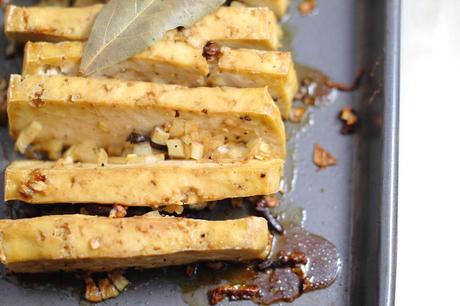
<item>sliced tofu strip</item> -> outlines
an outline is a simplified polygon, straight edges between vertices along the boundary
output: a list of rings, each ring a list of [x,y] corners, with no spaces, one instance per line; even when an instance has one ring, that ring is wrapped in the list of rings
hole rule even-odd
[[[111,79],[92,79],[62,76],[26,76],[12,75],[9,86],[7,107],[11,137],[21,140],[21,147],[57,140],[62,142],[64,147],[90,142],[96,146],[111,151],[122,151],[127,145],[127,138],[134,132],[151,137],[155,143],[155,131],[159,130],[167,136],[156,143],[169,146],[168,141],[178,141],[185,151],[191,143],[200,143],[203,147],[203,157],[198,159],[211,159],[219,162],[252,159],[285,158],[285,133],[279,110],[265,88],[254,88],[206,87],[192,88],[143,82],[123,81]],[[186,155],[172,156],[179,159],[187,159]],[[28,142],[24,144],[24,135],[27,135]],[[37,127],[31,132],[31,127]]]
[[[263,218],[251,217],[236,220],[210,221],[182,218],[145,216],[115,219],[110,218],[80,215],[57,215],[26,219],[0,220],[0,259],[10,272],[23,273],[34,273],[58,271],[109,271],[122,268],[134,267],[139,268],[154,268],[186,264],[199,261],[217,260],[222,261],[243,261],[266,258],[271,246],[271,239],[266,222]]]
[[[219,42],[231,47],[246,47],[273,50],[279,48],[280,42],[281,30],[277,23],[276,17],[272,11],[267,8],[221,7],[215,12],[207,16],[189,28],[180,30],[170,30],[162,40],[184,41],[197,48],[201,48],[210,40]],[[5,18],[5,33],[9,38],[18,43],[29,41],[84,41],[88,39],[93,22],[103,6],[99,5],[83,7],[19,7],[10,5],[6,7]]]
[[[88,6],[96,4],[106,3],[109,0],[74,0],[73,2],[73,6],[78,7],[84,6]]]
[[[222,163],[183,161],[164,161],[148,164],[120,165],[110,164],[103,166],[98,166],[94,164],[63,164],[51,162],[35,161],[17,161],[8,166],[5,172],[5,200],[19,200],[33,204],[60,203],[77,203],[120,204],[128,206],[146,206],[159,207],[165,205],[173,205],[193,204],[230,198],[245,197],[259,195],[268,195],[278,192],[282,175],[284,162],[278,159],[265,161],[254,160],[241,163]]]
[[[211,71],[208,82],[214,86],[253,87],[259,87],[268,86],[269,92],[279,107],[283,117],[287,118],[291,109],[293,98],[298,89],[298,81],[291,54],[289,52],[263,51],[248,49],[231,49],[224,46],[221,50],[221,56],[218,61],[217,68]]]
[[[290,0],[237,0],[240,2],[245,4],[246,5],[254,7],[267,7],[271,9],[278,17],[283,17],[286,12],[290,2]]]
[[[194,87],[206,85],[206,77],[209,73],[209,66],[202,54],[203,50],[194,48],[185,42],[175,41],[159,41],[140,54],[118,64],[112,66],[91,76],[98,77],[115,78],[125,80],[132,80],[181,85]],[[38,42],[28,42],[25,47],[22,74],[49,75],[67,75],[74,76],[79,74],[79,68],[84,47],[84,42],[62,42],[58,43]]]
[[[238,2],[245,5],[255,7],[267,7],[271,9],[278,17],[282,17],[285,14],[291,0],[239,0],[231,3]],[[74,0],[74,6],[86,6],[95,4],[106,3],[108,0]]]
[[[283,117],[287,118],[291,106],[293,97],[297,90],[297,78],[291,54],[287,52],[254,50],[250,49],[233,49],[226,47],[222,47],[217,62],[210,65],[211,69],[200,51],[182,42],[161,41],[153,45],[146,51],[132,58],[111,67],[93,76],[102,77],[182,85],[194,87],[207,85],[211,86],[254,87],[263,87],[267,86],[270,93],[280,108]],[[83,42],[63,42],[59,43],[35,42],[28,42],[24,54],[23,75],[29,74],[38,75],[77,75],[84,46]]]

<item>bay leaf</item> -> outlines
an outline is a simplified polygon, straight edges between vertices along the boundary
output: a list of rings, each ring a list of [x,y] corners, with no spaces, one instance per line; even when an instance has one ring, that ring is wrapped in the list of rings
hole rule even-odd
[[[106,4],[97,17],[94,24],[88,41],[85,47],[80,68],[82,74],[89,75],[127,59],[145,50],[154,42],[162,38],[167,31],[181,26],[186,27],[193,24],[222,5],[226,0],[111,0]]]

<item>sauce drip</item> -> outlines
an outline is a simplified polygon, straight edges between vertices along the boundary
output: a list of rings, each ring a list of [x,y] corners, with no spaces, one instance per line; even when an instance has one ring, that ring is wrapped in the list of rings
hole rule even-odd
[[[211,289],[208,293],[210,304],[215,305],[227,297],[231,300],[250,299],[256,303],[266,305],[284,301],[291,302],[306,292],[326,288],[334,282],[339,272],[341,265],[340,257],[336,248],[332,243],[321,237],[310,233],[299,227],[292,227],[287,229],[284,235],[279,237],[275,248],[276,256],[268,261],[258,265],[252,265],[247,268],[247,279],[236,284],[225,285]],[[258,294],[246,295],[247,288],[258,288]],[[243,290],[238,296],[238,288]],[[260,271],[261,267],[269,267]]]

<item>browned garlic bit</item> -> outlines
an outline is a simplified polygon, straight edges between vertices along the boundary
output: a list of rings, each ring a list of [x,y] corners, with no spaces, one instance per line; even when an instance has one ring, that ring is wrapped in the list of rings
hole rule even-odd
[[[86,286],[84,287],[86,288],[85,293],[85,299],[91,302],[97,303],[102,301],[102,295],[100,290],[97,286],[94,280],[89,276],[85,278],[85,282]]]
[[[184,210],[184,206],[182,205],[166,205],[168,206],[161,207],[160,210],[161,211],[172,214],[174,213],[178,215],[182,214]]]
[[[209,303],[212,305],[216,305],[227,297],[228,297],[230,301],[246,300],[250,300],[260,295],[260,288],[256,285],[247,285],[227,285],[215,288],[209,291],[208,294]]]
[[[129,285],[129,281],[124,277],[122,273],[118,271],[116,271],[108,273],[109,280],[110,279],[117,289],[117,290],[121,292],[122,291]]]
[[[204,46],[202,55],[206,58],[207,61],[216,61],[219,57],[221,53],[220,48],[220,47],[217,43],[212,41],[208,41],[205,46]]]
[[[303,15],[308,15],[312,13],[316,8],[316,0],[302,0],[302,1],[299,5],[298,9],[300,14]]]
[[[294,107],[291,111],[289,116],[289,120],[294,123],[300,123],[303,119],[305,115],[306,111],[307,110],[303,107]]]
[[[232,198],[231,201],[231,205],[234,207],[241,207],[243,204],[243,198]]]
[[[127,214],[127,208],[121,205],[114,205],[109,214],[109,217],[112,218],[122,218],[126,216]]]
[[[108,299],[117,297],[129,284],[129,281],[123,276],[121,272],[109,272],[106,278],[102,278],[98,280],[97,284],[91,276],[87,276],[85,279],[86,288],[85,293],[85,299],[91,302],[96,303],[101,302]]]
[[[350,107],[346,107],[342,108],[338,116],[339,120],[343,121],[342,122],[342,125],[341,132],[343,135],[352,134],[356,132],[358,128],[359,124],[359,119],[357,114],[355,110],[354,110]]]
[[[198,269],[198,265],[196,264],[189,264],[191,265],[187,265],[186,268],[185,273],[187,277],[192,278],[196,276]]]
[[[46,176],[42,174],[39,170],[33,170],[29,175],[26,183],[22,184],[18,187],[18,191],[22,196],[26,198],[30,198],[36,193],[43,193],[46,191],[47,187],[46,180],[47,180]]]
[[[314,147],[313,156],[313,160],[314,164],[320,168],[318,169],[323,169],[327,167],[336,165],[337,164],[337,160],[332,154],[327,151],[321,146],[319,144],[315,144]]]
[[[269,196],[264,196],[264,198],[266,202],[267,207],[272,208],[279,206],[280,202],[280,200],[274,195],[267,195]]]

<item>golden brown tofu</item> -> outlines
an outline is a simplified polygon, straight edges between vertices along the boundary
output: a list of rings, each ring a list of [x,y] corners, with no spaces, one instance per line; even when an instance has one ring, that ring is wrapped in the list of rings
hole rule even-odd
[[[286,12],[290,2],[290,0],[237,0],[249,6],[256,7],[267,7],[271,9],[278,17],[282,17]]]
[[[51,162],[33,161],[17,161],[8,166],[5,172],[5,200],[19,200],[33,204],[56,203],[79,203],[120,204],[128,206],[147,206],[158,207],[170,204],[174,205],[193,204],[230,198],[245,197],[259,195],[268,195],[278,192],[283,172],[283,160],[276,159],[265,161],[253,160],[241,163],[224,163],[181,161],[164,161],[148,164],[134,164],[122,165],[108,164],[104,166],[98,166],[94,164],[63,164]]]
[[[106,0],[74,0],[73,5],[73,6],[78,7],[84,6],[88,6],[96,4],[106,3],[108,1]]]
[[[233,49],[226,47],[222,47],[217,62],[212,64],[210,70],[206,61],[199,50],[191,47],[187,44],[182,42],[162,41],[155,44],[143,53],[98,73],[94,77],[102,77],[182,85],[194,87],[207,85],[212,86],[228,86],[244,88],[251,87],[263,87],[267,86],[270,93],[280,108],[282,115],[286,118],[289,113],[294,95],[297,90],[297,78],[290,52],[266,51],[247,49]],[[23,75],[29,74],[44,75],[77,75],[84,46],[81,42],[48,43],[44,42],[28,42],[24,54]]]
[[[247,8],[221,7],[215,12],[207,16],[189,28],[181,30],[170,30],[162,40],[183,41],[198,49],[202,48],[208,41],[213,40],[232,47],[246,47],[273,50],[279,48],[280,42],[281,30],[277,23],[276,17],[272,11],[267,8]],[[97,15],[103,6],[97,5],[82,7],[20,7],[9,5],[5,13],[5,34],[12,40],[19,43],[29,41],[84,41],[88,39],[92,25]]]
[[[164,40],[154,44],[142,53],[90,76],[101,78],[101,77],[153,82],[158,83],[175,84],[189,86],[206,86],[206,77],[209,73],[208,63],[202,55],[202,50],[194,48],[185,42]],[[22,74],[51,75],[67,75],[74,76],[79,74],[79,68],[84,46],[83,42],[62,42],[58,43],[36,42],[28,42],[25,47]]]
[[[42,6],[70,6],[71,2],[71,0],[39,0],[37,4],[35,5]],[[93,4],[95,4],[94,2]]]
[[[232,48],[253,48],[267,50],[277,50],[280,46],[280,39],[282,35],[282,31],[277,22],[276,16],[270,9],[261,7],[257,8],[239,7],[221,7],[215,12],[205,17],[194,25],[181,31],[179,36],[174,35],[172,39],[185,38],[187,42],[196,47],[201,47],[208,41],[213,41]],[[171,40],[171,36],[165,38]]]
[[[7,37],[18,43],[23,43],[29,41],[41,41],[86,40],[89,36],[92,25],[97,15],[101,9],[103,5],[97,5],[85,7],[70,8],[64,7],[19,7],[9,4],[6,8],[4,18],[4,30]]]
[[[290,2],[289,0],[239,0],[240,3],[248,6],[257,7],[267,7],[271,9],[278,17],[282,17],[285,14]],[[74,0],[74,6],[84,6],[103,3],[107,3],[107,0]]]
[[[77,215],[60,215],[25,219],[0,221],[0,259],[10,272],[23,273],[34,273],[58,271],[109,271],[122,268],[134,267],[139,268],[154,268],[186,264],[199,261],[217,260],[232,261],[243,261],[266,258],[271,246],[271,239],[266,222],[263,218],[251,217],[236,220],[210,221],[182,218],[145,216],[115,219],[104,217]]]
[[[271,9],[278,17],[282,17],[285,14],[290,2],[289,0],[239,0],[240,3],[248,6],[257,7],[267,7]],[[86,6],[95,4],[106,3],[108,0],[74,0],[74,6]]]
[[[263,51],[248,49],[232,49],[224,47],[220,50],[222,54],[218,61],[217,68],[211,72],[208,82],[214,86],[253,87],[259,87],[268,86],[269,92],[279,107],[283,117],[287,118],[289,114],[294,96],[297,91],[298,87],[297,75],[294,66],[291,54],[289,52]]]
[[[250,88],[242,89],[226,87],[209,87],[190,88],[173,85],[163,85],[153,83],[60,76],[26,76],[12,75],[9,86],[7,107],[11,137],[21,140],[21,147],[56,140],[62,141],[64,147],[90,142],[99,148],[123,150],[126,146],[128,137],[134,132],[152,137],[152,141],[160,145],[167,145],[171,156],[181,159],[188,159],[186,152],[194,142],[203,146],[203,153],[200,159],[210,159],[218,162],[255,159],[285,158],[285,140],[284,127],[279,110],[265,88]],[[171,154],[170,144],[183,151],[182,155]],[[155,132],[165,135],[156,141]],[[28,142],[24,143],[22,135],[27,135]],[[32,134],[30,128],[34,127]]]

